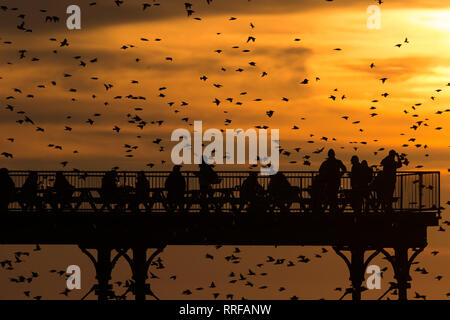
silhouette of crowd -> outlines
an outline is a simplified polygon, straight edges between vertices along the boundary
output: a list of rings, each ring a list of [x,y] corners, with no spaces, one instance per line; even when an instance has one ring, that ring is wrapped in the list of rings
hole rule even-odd
[[[203,161],[195,175],[198,180],[198,188],[189,189],[180,166],[175,164],[171,173],[165,178],[164,188],[151,188],[150,182],[143,171],[136,173],[134,185],[121,184],[117,172],[113,170],[105,173],[101,180],[101,185],[98,189],[99,200],[103,207],[112,210],[124,210],[139,211],[142,205],[148,213],[155,202],[161,202],[169,212],[182,212],[194,204],[199,206],[201,213],[220,208],[220,201],[227,201],[239,209],[245,209],[249,213],[260,213],[275,209],[286,213],[296,200],[307,211],[318,213],[329,212],[333,213],[342,212],[346,205],[350,205],[355,214],[376,209],[385,212],[392,212],[396,184],[397,170],[402,167],[402,157],[393,150],[381,161],[381,170],[375,173],[365,160],[361,161],[355,154],[351,159],[351,168],[349,172],[343,162],[336,158],[335,150],[329,149],[327,158],[321,165],[317,174],[313,175],[311,183],[307,189],[292,185],[286,175],[280,172],[270,176],[266,188],[261,184],[257,172],[251,172],[239,185],[232,188],[213,187],[220,184],[222,180],[214,169],[213,165]],[[3,168],[0,172],[0,211],[8,212],[10,203],[17,202],[24,211],[39,210],[44,209],[44,203],[50,204],[53,210],[64,210],[73,208],[76,189],[60,171],[55,174],[53,186],[48,186],[44,192],[37,172],[30,171],[21,188],[17,188],[7,169]],[[347,172],[350,179],[350,189],[342,188],[342,178]],[[304,191],[310,194],[308,206],[303,195]],[[239,197],[232,196],[235,192],[239,192]]]

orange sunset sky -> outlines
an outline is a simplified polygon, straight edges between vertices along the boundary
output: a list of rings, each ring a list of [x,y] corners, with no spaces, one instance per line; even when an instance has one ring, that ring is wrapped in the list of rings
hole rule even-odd
[[[281,155],[281,170],[316,170],[324,158],[328,148],[335,148],[338,157],[349,166],[350,157],[355,154],[373,164],[378,164],[390,148],[406,154],[411,163],[406,170],[440,170],[442,206],[450,199],[450,138],[448,126],[450,111],[450,3],[444,0],[386,0],[380,5],[381,29],[375,30],[367,28],[367,7],[378,3],[371,0],[298,0],[213,0],[209,6],[205,0],[126,0],[119,6],[112,0],[64,1],[49,0],[37,1],[14,0],[0,1],[0,51],[0,151],[12,154],[13,158],[0,157],[0,166],[15,170],[39,169],[62,170],[61,162],[69,162],[64,169],[105,170],[118,166],[122,170],[146,170],[151,162],[154,170],[170,170],[171,132],[178,128],[190,129],[194,120],[203,120],[203,128],[253,128],[258,125],[280,130],[280,146],[291,155]],[[272,292],[243,287],[237,296],[285,299],[293,295],[308,299],[337,299],[341,294],[333,288],[348,286],[348,275],[343,262],[330,253],[325,259],[287,271],[275,268],[268,271]],[[160,271],[153,288],[163,298],[184,298],[180,293],[186,288],[223,282],[224,290],[235,290],[225,279],[230,267],[219,259],[204,262],[204,252],[214,252],[214,248],[184,248],[170,247],[163,255],[169,270]],[[82,285],[89,288],[94,278],[89,261],[77,249],[44,246],[43,251],[15,271],[0,272],[0,299],[25,298],[20,288],[9,281],[9,277],[35,269],[42,270],[43,278],[36,282],[35,292],[49,298],[65,298],[57,293],[64,290],[64,281],[48,274],[49,266],[64,268],[69,264],[78,264],[86,270]],[[413,290],[441,300],[450,289],[450,248],[448,234],[434,230],[429,236],[430,244],[419,260],[430,271],[429,275],[413,274]],[[264,260],[267,255],[295,257],[301,252],[313,255],[321,248],[246,248],[247,268]],[[81,7],[81,30],[68,30],[66,26],[66,7],[75,3]],[[0,260],[13,256],[15,247],[0,247]],[[198,291],[191,298],[211,298],[210,291]],[[177,283],[166,280],[172,272],[181,274]],[[45,22],[46,16],[59,16],[59,23]],[[185,6],[187,1],[192,4],[193,14],[188,17]],[[387,286],[393,274],[388,270],[382,283]],[[382,293],[365,293],[365,298],[375,298]],[[120,276],[126,279],[129,271],[123,266]],[[126,152],[125,144],[138,147],[131,152]],[[17,28],[24,21],[29,32]],[[235,168],[219,165],[217,170],[227,170]],[[70,297],[81,298],[86,289]],[[304,165],[305,156],[309,156],[311,165]],[[129,119],[137,116],[141,119],[130,124]],[[429,253],[436,249],[441,252],[436,257]],[[284,292],[277,292],[281,285],[289,289]],[[146,121],[143,129],[137,127],[140,121]],[[62,150],[53,149],[49,144],[61,146]],[[27,117],[33,122],[17,123]],[[225,248],[223,254],[232,252],[234,248]],[[152,6],[143,10],[144,1]],[[115,126],[120,127],[120,132],[112,131]],[[323,147],[325,152],[313,153]],[[441,281],[433,278],[443,274]],[[61,46],[65,38],[69,45]]]

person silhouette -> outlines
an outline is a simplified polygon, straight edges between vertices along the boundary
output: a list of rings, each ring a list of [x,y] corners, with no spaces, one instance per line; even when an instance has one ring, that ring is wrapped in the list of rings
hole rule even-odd
[[[150,185],[149,181],[147,178],[144,171],[139,171],[136,177],[135,190],[134,196],[129,196],[130,200],[128,202],[129,208],[133,211],[138,212],[140,204],[143,204],[147,211],[149,207],[148,204],[149,203]]]
[[[258,176],[256,172],[250,172],[249,176],[245,179],[240,188],[240,196],[241,206],[247,205],[247,212],[251,213],[255,213],[263,211],[266,212],[266,206],[265,191],[263,187],[259,184],[258,180]]]
[[[9,203],[10,203],[14,201],[15,191],[15,185],[11,177],[10,177],[8,169],[4,168],[0,168],[0,214],[8,212],[9,208]]]
[[[311,202],[310,207],[311,213],[318,214],[322,214],[324,209],[323,206],[326,199],[325,195],[326,181],[323,176],[319,174],[313,176],[311,185],[310,190]]]
[[[217,174],[214,170],[214,166],[208,163],[202,158],[203,162],[199,164],[199,171],[197,174],[199,180],[200,190],[200,199],[201,209],[204,213],[209,211],[209,203],[213,195],[213,190],[211,185],[220,183],[220,179]]]
[[[75,190],[75,189],[69,182],[63,174],[62,172],[57,172],[55,177],[54,188],[56,199],[56,208],[57,210],[60,205],[61,210],[64,210],[67,206],[71,207],[72,196]]]
[[[358,156],[354,155],[351,159],[352,168],[350,173],[351,185],[351,204],[353,209],[355,213],[361,213],[363,199],[362,166],[359,160]]]
[[[338,193],[341,183],[341,177],[347,170],[345,166],[341,160],[336,159],[334,150],[330,149],[328,152],[328,157],[321,165],[319,169],[319,173],[323,178],[325,182],[325,188],[326,204],[325,209],[329,204],[331,212],[337,212],[338,207],[337,204]]]
[[[186,187],[186,182],[181,172],[181,165],[175,165],[172,170],[165,182],[165,188],[167,191],[167,202],[169,210],[183,210],[184,206],[184,202]]]
[[[361,186],[364,210],[367,210],[368,205],[370,196],[370,185],[372,184],[373,178],[373,169],[369,166],[367,161],[363,160],[360,165],[361,173]]]
[[[100,195],[103,202],[103,206],[112,209],[110,204],[116,204],[120,205],[122,203],[122,199],[120,191],[118,187],[118,179],[116,171],[112,170],[105,173],[103,177],[100,191]]]
[[[274,206],[280,208],[280,210],[284,211],[288,210],[292,202],[293,196],[293,190],[291,185],[285,175],[281,172],[277,172],[276,174],[271,176],[268,187],[268,192],[270,197],[273,202]]]
[[[21,189],[21,202],[23,203],[25,212],[29,209],[31,210],[35,207],[40,210],[41,206],[38,195],[39,184],[38,181],[38,174],[34,171],[30,171]]]
[[[396,185],[396,177],[397,169],[402,168],[402,163],[399,154],[394,150],[390,150],[388,155],[381,162],[381,166],[383,167],[381,175],[382,191],[382,204],[384,209],[388,212],[392,212],[393,197]]]

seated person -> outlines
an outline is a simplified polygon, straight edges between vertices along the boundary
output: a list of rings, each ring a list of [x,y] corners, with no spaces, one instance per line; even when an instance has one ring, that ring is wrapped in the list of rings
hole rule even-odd
[[[33,207],[40,208],[42,207],[38,195],[39,184],[38,181],[38,176],[35,171],[30,172],[21,189],[21,203],[23,203],[25,211],[29,209],[33,209]]]
[[[100,193],[104,206],[111,208],[111,204],[116,204],[120,206],[123,203],[122,194],[118,186],[118,179],[116,171],[110,171],[105,173],[104,177],[102,179],[102,183]]]
[[[63,209],[67,206],[71,207],[70,206],[70,204],[72,200],[72,196],[75,190],[75,189],[69,182],[63,174],[62,172],[57,172],[56,175],[54,186],[53,186],[55,191],[56,199],[56,208],[61,207],[59,208]]]
[[[242,185],[240,189],[240,195],[241,205],[248,206],[247,212],[253,212],[266,211],[267,206],[266,205],[267,200],[265,198],[265,192],[264,188],[260,185],[258,181],[258,177],[256,172],[251,172]]]
[[[271,176],[268,188],[268,192],[270,197],[274,204],[274,207],[278,207],[282,210],[286,210],[290,207],[293,200],[295,191],[284,174],[280,172],[275,173],[277,174]]]
[[[147,208],[149,200],[150,189],[150,185],[149,180],[145,177],[145,172],[142,171],[138,173],[136,181],[136,189],[135,202],[133,205],[133,210],[137,210],[139,209],[139,205],[142,204]]]

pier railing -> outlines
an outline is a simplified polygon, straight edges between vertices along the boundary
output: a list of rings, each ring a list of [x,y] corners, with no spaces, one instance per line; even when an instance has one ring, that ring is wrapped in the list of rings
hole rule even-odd
[[[440,212],[440,172],[420,171],[406,171],[397,173],[396,183],[392,206],[393,210],[399,212]],[[72,211],[76,206],[76,211],[103,211],[100,193],[101,184],[105,171],[64,171],[64,176],[75,189],[73,198]],[[245,211],[245,205],[240,202],[240,187],[249,175],[247,171],[222,171],[217,172],[222,181],[218,184],[212,185],[212,189],[218,191],[212,195],[220,199],[221,204],[215,207],[216,211],[229,212],[238,212]],[[312,171],[287,171],[283,173],[287,178],[292,187],[296,189],[297,195],[289,205],[289,212],[296,213],[311,212],[311,188],[314,177],[319,173]],[[149,200],[151,204],[150,210],[145,210],[141,205],[139,211],[164,212],[170,211],[165,201],[167,193],[164,189],[165,182],[170,172],[156,171],[144,172],[150,184]],[[195,192],[200,189],[198,176],[198,172],[188,171],[182,173],[186,182],[186,191],[190,196],[191,203],[186,209],[193,212],[200,211],[201,206],[195,199]],[[342,178],[339,194],[339,205],[342,212],[352,212],[351,197],[352,197],[350,176],[347,172]],[[56,171],[37,172],[40,193],[45,194],[46,190],[51,190],[55,180]],[[133,190],[138,172],[130,171],[117,171],[118,181],[118,186]],[[371,189],[365,200],[364,211],[369,212],[382,212],[381,205],[377,191]],[[19,192],[29,173],[28,171],[11,171],[10,174]],[[11,211],[23,211],[24,207],[17,198],[9,207]],[[266,191],[270,180],[270,176],[258,176],[258,181]],[[44,203],[41,210],[52,210],[51,206]],[[278,213],[280,208],[271,208]]]

